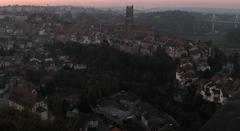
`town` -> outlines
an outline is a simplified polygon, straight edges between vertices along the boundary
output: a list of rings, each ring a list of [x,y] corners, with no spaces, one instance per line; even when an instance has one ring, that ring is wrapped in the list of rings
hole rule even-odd
[[[137,21],[134,6],[127,6],[124,14],[110,10],[105,11],[92,8],[85,8],[66,6],[17,6],[0,6],[0,103],[0,107],[6,114],[12,111],[29,113],[46,123],[63,122],[58,129],[69,131],[178,131],[197,130],[221,107],[239,90],[240,84],[239,76],[235,75],[236,66],[240,61],[232,61],[217,47],[209,41],[195,41],[167,33],[162,33],[155,31],[152,25]],[[185,127],[192,121],[196,121],[192,127]],[[12,127],[14,131],[19,127]],[[204,114],[201,118],[198,114]],[[193,119],[188,117],[194,115]]]

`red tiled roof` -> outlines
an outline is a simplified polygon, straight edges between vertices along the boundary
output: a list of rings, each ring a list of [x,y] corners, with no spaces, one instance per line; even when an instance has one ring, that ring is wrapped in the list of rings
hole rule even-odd
[[[113,128],[111,128],[110,131],[120,131],[122,130],[116,127]]]
[[[132,27],[135,32],[152,32],[153,31],[152,26],[141,24],[137,25],[133,25],[133,27]]]
[[[240,80],[235,80],[233,84],[234,87],[240,87]]]
[[[180,69],[183,70],[185,72],[187,72],[191,70],[193,70],[193,66],[189,64],[188,64],[184,66]]]
[[[201,54],[201,51],[199,50],[194,50],[190,52],[191,54],[192,55],[196,55]]]
[[[21,83],[18,85],[19,86],[15,88],[10,96],[9,100],[14,101],[14,102],[24,106],[30,107],[30,108],[36,103],[38,99],[37,100],[37,95],[33,93],[33,85],[30,83],[25,81]]]
[[[212,76],[211,80],[213,81],[217,81],[222,79],[223,78],[219,75],[217,74],[213,76]]]

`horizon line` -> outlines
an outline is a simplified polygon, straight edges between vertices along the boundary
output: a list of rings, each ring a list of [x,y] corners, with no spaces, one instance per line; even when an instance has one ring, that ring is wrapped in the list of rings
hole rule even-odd
[[[216,6],[217,7],[211,6],[191,6],[175,5],[171,5],[155,6],[146,6],[130,4],[122,5],[84,5],[78,4],[80,5],[66,4],[3,4],[1,5],[0,3],[0,7],[6,7],[11,6],[9,7],[13,6],[11,7],[18,6],[25,6],[42,7],[59,7],[63,6],[74,7],[123,7],[123,8],[127,6],[128,5],[133,5],[134,7],[147,8],[197,8],[202,9],[200,8],[216,9],[231,9],[240,10],[238,7],[224,7],[218,6],[220,7]]]

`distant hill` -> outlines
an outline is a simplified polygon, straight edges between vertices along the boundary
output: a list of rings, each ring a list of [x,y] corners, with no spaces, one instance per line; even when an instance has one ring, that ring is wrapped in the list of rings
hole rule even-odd
[[[204,13],[208,13],[225,14],[239,14],[240,12],[240,10],[239,9],[229,8],[207,8],[201,7],[203,8],[199,7],[153,7],[155,8],[143,7],[136,6],[134,7],[136,11],[135,13],[150,12],[168,11],[178,10],[183,11],[193,12]],[[112,9],[112,10],[121,12],[125,12],[125,7],[121,6],[108,6],[104,7],[96,7],[96,8],[104,10]]]
[[[204,13],[185,11],[177,10],[174,10],[170,11],[164,11],[148,12],[136,14],[136,21],[139,21],[143,23],[146,23],[153,26],[155,30],[161,32],[165,32],[179,34],[189,34],[193,35],[206,34],[212,33],[212,22],[211,24],[212,14],[210,13]],[[234,24],[232,23],[216,23],[215,26],[215,31],[217,31],[219,35],[220,34],[224,34],[234,29]],[[217,14],[216,19],[220,21],[225,21],[234,22],[235,16],[234,14]]]
[[[239,14],[240,12],[240,10],[238,9],[221,8],[208,8],[192,7],[160,7],[156,8],[152,8],[147,10],[147,12],[165,11],[173,10],[177,10],[186,11],[192,12],[207,13],[223,14]]]
[[[151,12],[138,14],[136,20],[142,22],[142,23],[146,23],[152,25],[156,31],[163,32],[176,33],[181,34],[205,33],[210,31],[211,30],[209,21],[207,24],[204,20],[206,20],[210,19],[210,15],[205,15],[200,13],[196,13],[183,11],[165,11],[163,12]]]

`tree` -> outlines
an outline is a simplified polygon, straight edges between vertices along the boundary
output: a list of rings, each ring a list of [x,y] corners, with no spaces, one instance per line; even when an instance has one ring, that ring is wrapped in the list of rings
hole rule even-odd
[[[50,95],[55,92],[56,88],[56,85],[55,81],[53,77],[44,77],[42,78],[41,79],[41,94],[44,96],[46,96]]]
[[[227,39],[230,43],[235,44],[240,44],[240,36],[239,38],[240,34],[240,28],[236,28],[238,29],[235,29],[229,32],[227,36]]]
[[[208,58],[208,63],[211,67],[212,74],[213,73],[215,73],[221,70],[225,62],[227,61],[226,56],[222,51],[217,48],[213,48],[213,54],[212,56]]]

